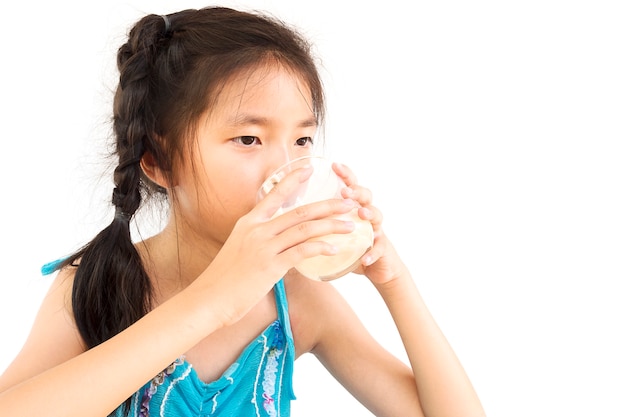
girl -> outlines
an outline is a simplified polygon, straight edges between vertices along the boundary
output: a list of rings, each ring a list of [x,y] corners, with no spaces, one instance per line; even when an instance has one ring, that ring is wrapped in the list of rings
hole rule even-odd
[[[286,194],[312,173],[306,167],[289,174],[260,204],[255,202],[256,191],[270,172],[288,160],[312,153],[312,142],[324,119],[324,99],[320,79],[306,41],[286,25],[268,17],[217,7],[142,18],[130,31],[128,41],[118,50],[119,85],[115,95],[113,123],[119,162],[114,171],[113,203],[116,212],[111,224],[81,250],[46,269],[59,272],[42,305],[24,347],[0,379],[0,416],[83,416],[288,415],[294,395],[291,384],[294,359],[311,351],[358,400],[378,416],[478,416],[484,414],[477,396],[456,357],[427,310],[407,270],[381,228],[382,215],[371,203],[372,195],[345,166],[334,166],[347,185],[342,199],[323,201],[274,217]],[[307,279],[292,268],[303,259],[336,251],[331,245],[309,239],[331,233],[348,233],[355,225],[331,218],[359,206],[359,215],[372,223],[376,239],[355,272],[366,275],[383,297],[402,337],[411,367],[389,354],[373,339],[332,285]],[[167,225],[154,236],[133,244],[128,224],[147,197],[165,195],[170,207]]]

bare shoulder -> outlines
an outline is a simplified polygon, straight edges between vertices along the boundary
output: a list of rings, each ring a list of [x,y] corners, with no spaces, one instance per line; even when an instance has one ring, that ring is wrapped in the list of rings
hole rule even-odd
[[[321,282],[309,279],[295,272],[291,271],[285,278],[285,287],[289,305],[289,312],[297,356],[313,351],[328,331],[340,323],[359,321],[351,308],[337,289],[329,282]]]
[[[0,392],[29,378],[70,359],[86,350],[74,322],[71,306],[71,295],[75,268],[67,267],[60,271],[55,278],[43,300],[26,341],[21,350],[10,365],[0,377]]]

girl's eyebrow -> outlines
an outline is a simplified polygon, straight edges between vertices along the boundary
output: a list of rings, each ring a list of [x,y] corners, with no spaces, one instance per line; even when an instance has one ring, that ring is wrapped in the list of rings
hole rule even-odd
[[[253,125],[267,126],[270,122],[269,118],[247,114],[240,113],[233,117],[228,120],[228,124],[233,127],[237,127]],[[316,127],[318,124],[316,119],[313,115],[309,118],[304,119],[297,123],[297,127]]]

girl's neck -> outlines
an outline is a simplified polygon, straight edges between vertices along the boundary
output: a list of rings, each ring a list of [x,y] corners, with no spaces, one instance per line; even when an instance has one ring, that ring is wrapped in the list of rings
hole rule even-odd
[[[137,248],[141,256],[156,293],[158,299],[159,293],[168,298],[186,287],[198,277],[208,266],[219,250],[222,244],[211,244],[192,233],[184,233],[182,228],[178,227],[173,218],[161,232],[137,244]]]

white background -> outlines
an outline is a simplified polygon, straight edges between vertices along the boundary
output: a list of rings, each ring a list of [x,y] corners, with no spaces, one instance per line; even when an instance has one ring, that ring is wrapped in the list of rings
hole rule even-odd
[[[414,3],[396,0],[347,7],[336,1],[253,1],[225,4],[269,11],[296,25],[317,45],[329,98],[328,153],[353,168],[385,214],[386,230],[410,267],[426,301],[465,366],[490,416],[626,416],[625,296],[626,261],[626,16],[619,1],[446,1]],[[194,1],[126,1],[74,2],[16,2],[3,6],[1,76],[2,177],[0,307],[0,370],[5,368],[22,344],[51,278],[40,278],[39,266],[79,247],[110,220],[107,204],[112,188],[103,144],[109,136],[108,118],[115,73],[114,54],[130,24],[146,12],[164,13],[207,4]],[[312,357],[302,357],[296,365],[294,416],[369,415],[326,374]],[[361,277],[349,276],[335,282],[374,333],[390,350],[405,358],[388,314],[378,297]]]

